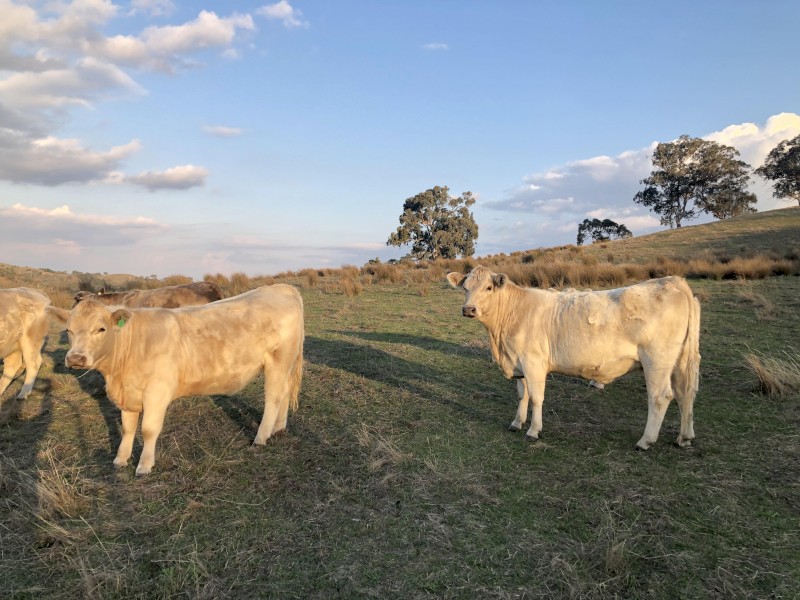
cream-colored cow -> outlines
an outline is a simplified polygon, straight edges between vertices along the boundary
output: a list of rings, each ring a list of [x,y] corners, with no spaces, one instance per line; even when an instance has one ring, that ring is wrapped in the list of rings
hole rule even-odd
[[[137,475],[149,474],[154,464],[155,444],[161,430],[168,404],[178,397],[205,394],[233,394],[263,372],[265,379],[265,409],[253,443],[263,445],[269,437],[286,428],[288,409],[297,407],[303,364],[304,322],[302,298],[296,289],[286,284],[262,287],[228,299],[201,306],[172,309],[150,308],[140,309],[108,307],[92,299],[83,300],[74,307],[66,323],[71,345],[65,360],[67,367],[78,369],[95,369],[104,375],[108,397],[122,410],[122,439],[114,463],[118,467],[125,466],[131,454],[140,412],[142,416],[143,448],[136,471]]]
[[[206,281],[144,290],[131,290],[123,292],[101,292],[97,294],[84,291],[78,292],[74,298],[76,304],[81,301],[90,298],[98,301],[106,305],[119,305],[137,308],[154,307],[167,308],[173,308],[202,305],[222,299],[222,294],[218,286],[212,282]]]
[[[17,398],[24,399],[30,394],[42,362],[41,351],[49,326],[48,314],[52,309],[49,298],[39,291],[27,288],[0,289],[0,356],[3,360],[3,374],[0,380],[0,397],[24,367],[25,379]]]
[[[681,415],[681,428],[676,442],[681,446],[689,446],[694,438],[693,405],[699,382],[699,339],[700,305],[685,280],[679,277],[665,277],[622,288],[595,292],[561,292],[518,287],[504,274],[498,274],[480,266],[467,275],[452,272],[446,277],[451,285],[466,292],[466,301],[462,309],[462,316],[477,319],[487,328],[493,357],[507,377],[518,379],[519,404],[516,417],[509,428],[518,432],[526,422],[529,399],[533,406],[531,424],[526,437],[535,441],[542,429],[542,409],[546,376],[551,372],[582,377],[604,385],[635,369],[643,368],[648,397],[648,418],[643,437],[637,443],[637,448],[646,449],[656,442],[666,410],[672,398],[676,396]]]

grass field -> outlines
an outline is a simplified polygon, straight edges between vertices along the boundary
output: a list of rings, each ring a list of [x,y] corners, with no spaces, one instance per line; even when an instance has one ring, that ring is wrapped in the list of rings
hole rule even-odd
[[[532,279],[543,272],[556,284],[591,285],[603,271],[633,279],[654,272],[702,273],[690,283],[703,302],[701,388],[695,406],[696,446],[682,451],[673,444],[678,428],[677,406],[671,406],[657,445],[646,453],[633,451],[647,418],[642,374],[632,374],[599,392],[578,379],[552,375],[547,385],[542,439],[533,445],[505,429],[515,415],[515,388],[491,362],[486,333],[478,323],[458,317],[463,296],[447,287],[442,275],[459,262],[303,271],[274,277],[301,286],[306,306],[306,368],[299,410],[289,418],[289,432],[256,449],[250,445],[261,414],[263,381],[257,380],[237,395],[180,399],[170,407],[152,476],[136,479],[133,466],[118,471],[111,465],[120,437],[119,412],[106,398],[100,375],[65,370],[66,338],[53,328],[35,391],[25,402],[13,399],[22,382],[12,384],[0,406],[0,598],[796,598],[800,587],[800,401],[796,383],[780,396],[761,394],[751,360],[788,365],[796,381],[800,330],[800,276],[769,277],[769,273],[798,273],[800,211],[797,207],[620,241],[487,258],[492,268]],[[115,275],[63,273],[0,264],[0,284],[42,287],[63,307],[83,284],[151,286],[184,282],[182,275],[159,281]],[[229,294],[274,279],[212,276]]]
[[[696,446],[683,450],[672,444],[678,429],[677,406],[670,407],[658,444],[648,452],[633,451],[647,420],[644,380],[635,373],[598,392],[577,379],[551,375],[546,392],[542,440],[533,445],[506,429],[515,412],[515,388],[491,362],[485,333],[479,324],[457,316],[464,297],[446,286],[372,285],[355,297],[306,288],[307,364],[299,410],[289,418],[289,433],[255,449],[251,444],[262,409],[262,380],[232,397],[182,398],[169,408],[153,475],[136,479],[133,466],[117,471],[111,464],[120,436],[118,411],[105,397],[101,377],[63,368],[67,343],[54,329],[46,347],[45,364],[33,394],[26,401],[13,400],[19,381],[6,394],[0,413],[0,598],[794,598],[800,588],[800,396],[763,396],[743,357],[748,351],[771,357],[796,348],[800,323],[800,277],[774,277],[754,281],[691,281],[692,288],[703,298],[701,389],[695,406]]]

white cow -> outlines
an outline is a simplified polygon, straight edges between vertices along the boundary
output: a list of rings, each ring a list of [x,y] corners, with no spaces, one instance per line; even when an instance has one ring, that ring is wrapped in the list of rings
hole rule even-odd
[[[265,409],[254,443],[263,445],[269,437],[286,428],[288,409],[297,407],[303,364],[304,322],[302,298],[296,289],[286,284],[262,287],[231,298],[204,305],[172,309],[108,307],[92,299],[81,300],[71,311],[67,324],[71,345],[65,360],[67,367],[79,369],[96,369],[105,377],[107,396],[122,410],[122,439],[114,463],[118,467],[125,466],[131,455],[140,412],[142,416],[143,448],[136,471],[137,475],[149,474],[154,464],[155,445],[162,428],[167,407],[174,398],[202,394],[233,394],[263,372],[265,379]]]
[[[700,306],[685,280],[679,277],[665,277],[622,288],[595,292],[561,292],[518,287],[504,274],[497,274],[484,267],[478,267],[468,275],[449,273],[447,278],[450,285],[466,292],[466,301],[462,309],[462,316],[478,319],[488,330],[493,357],[507,377],[518,379],[519,406],[510,429],[519,431],[527,419],[528,400],[533,404],[531,425],[525,437],[535,441],[542,429],[542,407],[546,377],[551,372],[583,377],[604,385],[635,369],[643,368],[648,396],[648,418],[643,437],[637,443],[637,448],[646,449],[656,442],[666,410],[672,398],[677,397],[682,425],[676,442],[681,446],[689,446],[694,438],[693,405],[699,382],[699,340]]]
[[[9,385],[16,377],[23,367],[26,373],[23,385],[17,397],[22,400],[30,394],[42,362],[41,351],[49,326],[48,313],[54,310],[50,305],[50,299],[39,291],[27,288],[0,289],[0,356],[3,360],[3,374],[0,380],[0,397],[5,392]]]

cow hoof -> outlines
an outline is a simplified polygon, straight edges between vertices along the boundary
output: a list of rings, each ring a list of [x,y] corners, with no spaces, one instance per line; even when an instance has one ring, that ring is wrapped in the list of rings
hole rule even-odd
[[[518,426],[512,423],[508,428],[508,431],[514,432],[518,432],[521,430],[521,426]]]
[[[140,466],[136,468],[136,473],[135,473],[137,477],[148,475],[151,473],[151,468],[145,468]]]
[[[692,439],[678,439],[677,441],[677,445],[682,448],[686,448],[690,447],[694,444],[693,443]]]
[[[534,443],[539,441],[539,437],[537,436],[533,436],[529,434],[526,434],[525,439],[528,442]]]
[[[128,462],[127,460],[121,461],[123,460],[115,459],[113,462],[114,467],[119,468],[117,469],[122,468],[127,466]]]
[[[644,445],[640,445],[640,443],[637,443],[635,447],[635,450],[640,451],[646,451],[649,449],[649,445],[645,446]]]

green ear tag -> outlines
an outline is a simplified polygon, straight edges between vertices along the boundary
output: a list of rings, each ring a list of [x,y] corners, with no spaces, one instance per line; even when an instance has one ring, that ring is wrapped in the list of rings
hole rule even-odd
[[[126,322],[124,318],[121,317],[117,323],[118,327],[122,327],[124,326]]]

